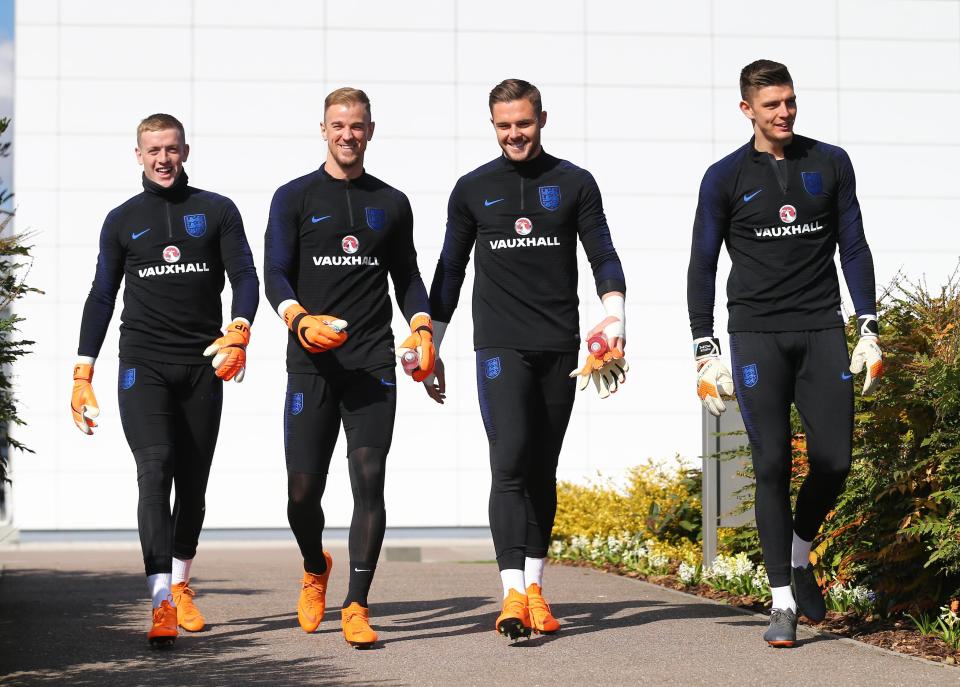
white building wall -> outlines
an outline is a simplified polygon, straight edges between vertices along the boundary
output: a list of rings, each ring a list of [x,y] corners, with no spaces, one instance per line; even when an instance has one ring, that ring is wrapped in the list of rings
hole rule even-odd
[[[102,427],[90,438],[73,428],[67,408],[82,307],[93,275],[99,231],[105,213],[141,189],[133,152],[135,124],[148,113],[167,110],[184,120],[193,152],[187,167],[193,184],[228,195],[239,205],[259,268],[269,201],[275,187],[320,165],[325,153],[318,132],[324,94],[341,85],[361,86],[371,95],[377,131],[367,155],[368,170],[408,193],[413,205],[421,270],[429,286],[442,241],[447,196],[457,177],[499,153],[488,120],[485,95],[498,80],[515,75],[540,85],[550,118],[543,139],[548,151],[592,170],[604,194],[608,218],[628,279],[629,382],[614,399],[602,402],[587,393],[578,398],[560,462],[560,478],[581,480],[602,472],[613,477],[646,458],[697,457],[701,438],[685,303],[686,266],[698,184],[707,165],[742,144],[751,133],[737,106],[739,68],[760,56],[783,61],[793,72],[799,97],[798,132],[844,146],[854,160],[865,221],[881,285],[900,270],[938,285],[954,269],[960,248],[954,211],[960,198],[959,131],[954,122],[960,99],[960,3],[933,1],[814,0],[806,3],[682,0],[654,5],[623,0],[561,0],[532,6],[500,1],[447,1],[193,0],[21,0],[16,7],[15,180],[19,229],[37,232],[30,283],[46,291],[21,302],[24,335],[38,343],[17,370],[24,427],[16,435],[37,453],[14,456],[15,520],[22,529],[131,528],[136,526],[135,468],[120,427],[115,390],[119,305],[96,370]],[[468,278],[461,304],[443,348],[449,379],[448,403],[438,408],[413,383],[401,383],[397,427],[386,486],[390,526],[485,525],[489,479],[486,444],[476,402]],[[252,333],[247,381],[226,388],[223,424],[208,491],[207,527],[286,527],[281,418],[284,388],[284,328],[264,300]],[[325,502],[329,526],[346,526],[352,506],[342,443],[335,454]],[[602,318],[588,267],[581,254],[582,328]],[[717,332],[723,334],[727,317],[720,307]]]

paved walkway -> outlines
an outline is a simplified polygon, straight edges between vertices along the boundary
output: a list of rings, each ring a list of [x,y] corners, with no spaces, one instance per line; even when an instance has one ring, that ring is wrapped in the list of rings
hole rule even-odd
[[[144,642],[148,611],[138,549],[130,545],[67,547],[35,546],[0,550],[0,685],[191,685],[266,685],[270,687],[302,687],[306,685],[737,685],[960,685],[960,670],[901,657],[847,640],[836,640],[801,628],[802,646],[792,650],[775,650],[761,643],[764,618],[649,584],[584,569],[555,566],[547,570],[545,587],[564,628],[559,634],[510,644],[491,629],[498,609],[499,584],[489,547],[472,542],[414,542],[407,548],[393,547],[393,558],[414,557],[420,543],[423,562],[381,561],[371,600],[374,623],[383,640],[371,651],[352,650],[339,635],[339,605],[346,588],[346,551],[333,546],[335,565],[329,598],[332,606],[318,634],[306,635],[298,628],[295,612],[300,558],[290,543],[203,544],[194,571],[197,600],[211,624],[206,632],[182,635],[173,651],[151,651]]]

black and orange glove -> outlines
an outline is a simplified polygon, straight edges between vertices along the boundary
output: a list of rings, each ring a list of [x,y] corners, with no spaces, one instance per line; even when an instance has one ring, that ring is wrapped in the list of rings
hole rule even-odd
[[[71,400],[71,408],[73,419],[77,427],[84,433],[88,435],[93,434],[93,427],[98,426],[94,420],[99,414],[99,407],[92,386],[93,368],[92,364],[79,363],[74,366],[73,377],[74,381]]]
[[[212,365],[215,369],[216,376],[225,381],[235,379],[237,383],[241,383],[245,375],[246,349],[250,339],[250,327],[246,320],[238,318],[229,324],[224,335],[218,338],[204,350],[203,355],[208,357],[213,356]]]
[[[410,321],[411,334],[401,344],[396,350],[396,355],[400,358],[404,371],[417,382],[422,382],[433,373],[436,357],[436,353],[433,341],[433,327],[431,317],[425,313],[417,313]],[[415,352],[416,356],[410,355]],[[409,357],[410,363],[406,362]]]
[[[347,322],[332,315],[310,315],[299,303],[295,303],[286,308],[283,314],[283,318],[289,329],[295,334],[300,345],[309,353],[319,353],[339,347],[347,341],[348,335],[346,331]]]

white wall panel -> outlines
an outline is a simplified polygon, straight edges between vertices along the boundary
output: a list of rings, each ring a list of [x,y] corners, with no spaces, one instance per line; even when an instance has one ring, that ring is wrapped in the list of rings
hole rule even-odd
[[[712,10],[710,0],[681,0],[668,3],[650,4],[633,2],[629,0],[594,0],[585,4],[586,14],[586,27],[588,32],[688,34],[708,35],[711,31],[711,22]]]
[[[960,36],[960,4],[953,2],[943,2],[939,0],[886,0],[879,2],[872,0],[843,0],[836,3],[836,12],[838,20],[838,32],[841,38],[888,38],[911,39],[918,41],[945,40],[956,41]]]
[[[582,480],[599,472],[614,477],[645,459],[695,458],[700,446],[700,406],[694,394],[685,284],[692,219],[705,167],[749,140],[749,127],[737,107],[739,69],[760,56],[787,62],[799,93],[798,132],[843,145],[853,160],[878,282],[886,284],[899,268],[937,288],[958,263],[960,240],[949,218],[960,197],[960,178],[949,162],[960,139],[949,126],[929,126],[922,116],[956,111],[960,66],[960,4],[945,2],[819,0],[801,5],[765,5],[761,32],[752,1],[682,0],[659,8],[617,0],[565,0],[537,8],[535,30],[504,27],[516,3],[377,0],[362,13],[328,1],[276,0],[267,11],[255,0],[177,0],[158,13],[146,2],[22,0],[17,6],[15,167],[19,227],[36,230],[36,265],[29,281],[47,292],[21,301],[25,335],[38,341],[34,355],[16,368],[27,425],[16,434],[38,453],[13,456],[15,517],[22,529],[136,527],[135,468],[120,425],[116,396],[118,328],[122,289],[94,380],[102,413],[98,434],[83,437],[65,412],[81,311],[93,274],[104,214],[140,190],[140,172],[132,153],[136,121],[153,111],[169,111],[184,120],[193,152],[187,166],[193,184],[231,196],[241,210],[258,269],[270,199],[277,186],[317,168],[326,154],[318,133],[324,95],[347,83],[369,91],[378,128],[367,157],[369,171],[407,193],[414,209],[420,268],[429,285],[442,241],[447,199],[455,179],[499,154],[486,103],[490,87],[508,75],[540,84],[550,120],[542,138],[548,151],[589,169],[597,179],[628,280],[629,383],[611,400],[579,393],[560,460],[560,478]],[[416,385],[401,377],[397,428],[386,481],[390,525],[483,525],[487,522],[488,450],[477,403],[470,300],[473,270],[469,268],[459,307],[443,344],[449,398],[440,408]],[[253,331],[247,381],[225,388],[225,411],[208,493],[207,527],[286,527],[282,430],[286,331],[264,298]],[[325,505],[329,526],[347,526],[352,508],[343,437],[335,448]],[[602,318],[586,259],[580,252],[582,327]],[[730,261],[722,254],[717,279],[716,332],[726,341],[725,283]],[[158,31],[163,35],[162,59],[154,56]],[[435,498],[428,509],[419,496],[427,491]],[[159,71],[144,71],[151,57]]]

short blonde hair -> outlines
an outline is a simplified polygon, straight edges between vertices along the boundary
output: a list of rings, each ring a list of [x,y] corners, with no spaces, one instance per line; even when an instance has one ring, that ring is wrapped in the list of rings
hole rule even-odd
[[[185,130],[183,124],[175,117],[171,115],[162,113],[155,113],[143,119],[139,124],[137,128],[137,143],[140,144],[141,134],[146,131],[154,132],[169,129],[176,129],[180,132],[181,138],[181,143],[185,143]]]
[[[324,103],[324,117],[328,109],[334,105],[350,105],[360,103],[364,105],[366,109],[368,117],[372,119],[370,100],[366,93],[362,90],[350,87],[343,87],[335,90],[326,96]]]

